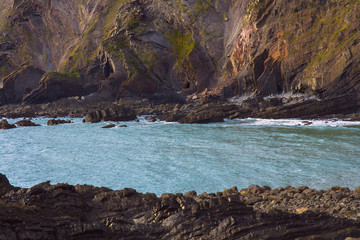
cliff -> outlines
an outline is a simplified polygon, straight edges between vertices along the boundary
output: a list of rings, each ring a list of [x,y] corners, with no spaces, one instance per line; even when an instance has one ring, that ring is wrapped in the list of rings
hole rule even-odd
[[[360,29],[359,22],[360,4],[358,0],[290,1],[260,0],[234,1],[226,0],[167,1],[117,0],[60,1],[53,0],[7,0],[1,2],[0,27],[0,77],[2,81],[0,99],[3,104],[26,102],[32,104],[52,101],[71,96],[84,96],[92,102],[111,101],[124,97],[137,97],[164,102],[182,102],[187,95],[202,92],[227,97],[249,95],[265,96],[286,93],[306,93],[325,100],[345,96],[351,99],[357,99],[359,95],[360,77]]]

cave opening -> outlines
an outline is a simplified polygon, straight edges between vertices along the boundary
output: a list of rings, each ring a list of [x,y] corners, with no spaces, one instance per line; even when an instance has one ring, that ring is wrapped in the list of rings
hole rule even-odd
[[[103,69],[104,75],[105,78],[109,78],[112,72],[113,74],[114,72],[114,71],[109,61],[108,60],[105,64]]]

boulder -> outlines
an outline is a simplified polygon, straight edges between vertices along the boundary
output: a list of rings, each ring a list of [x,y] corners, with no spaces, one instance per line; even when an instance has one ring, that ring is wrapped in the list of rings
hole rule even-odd
[[[0,173],[0,197],[1,197],[7,193],[8,192],[14,189],[14,188],[9,182],[6,176]]]
[[[24,96],[23,101],[25,103],[32,104],[36,104],[50,102],[60,99],[70,97],[87,95],[82,86],[83,82],[80,74],[76,72],[63,73],[55,72],[47,72],[40,81],[39,87],[31,91],[28,95]]]
[[[50,126],[54,126],[60,124],[65,124],[72,123],[72,121],[70,120],[52,119],[50,120],[48,120],[47,125]]]
[[[207,104],[199,108],[192,111],[184,117],[177,121],[180,123],[208,123],[223,122],[225,117],[226,118],[230,116],[239,111],[238,107],[234,105],[212,104]]]
[[[8,104],[13,103],[20,103],[26,93],[28,93],[33,89],[37,88],[39,86],[39,82],[45,72],[37,67],[24,65],[10,74],[6,77],[2,79],[3,102]]]
[[[83,120],[83,122],[94,123],[96,123],[102,121],[130,121],[135,120],[137,119],[136,114],[136,112],[132,109],[120,106],[116,106],[112,107],[100,110],[101,109],[88,113]]]
[[[36,124],[30,121],[31,120],[24,120],[26,119],[19,121],[14,124],[19,127],[21,126],[21,127],[36,126],[41,126],[38,124]]]
[[[157,120],[158,119],[154,116],[149,116],[145,117],[145,120],[149,122],[156,122]]]
[[[0,129],[10,129],[15,128],[17,127],[13,124],[9,124],[7,120],[5,119],[1,121],[0,124]]]

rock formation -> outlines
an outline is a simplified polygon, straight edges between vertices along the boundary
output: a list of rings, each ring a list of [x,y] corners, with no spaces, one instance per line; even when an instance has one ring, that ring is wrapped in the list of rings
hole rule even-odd
[[[6,119],[2,119],[4,120],[1,120],[0,125],[0,129],[4,129],[4,130],[6,129],[10,129],[15,128],[17,127],[13,124],[9,124],[7,120]]]
[[[295,188],[291,187],[272,189],[253,185],[239,192],[236,187],[214,194],[205,193],[198,195],[193,191],[183,194],[164,194],[160,197],[150,193],[142,194],[133,189],[125,189],[117,191],[85,185],[75,185],[61,184],[51,185],[47,181],[28,189],[18,188],[11,186],[5,176],[1,174],[0,183],[0,239],[7,239],[316,239],[344,239],[348,237],[360,237],[359,206],[360,202],[359,189],[352,191],[346,188],[334,187],[326,191],[311,190],[306,187]]]
[[[53,126],[61,124],[68,124],[73,122],[70,120],[54,119],[50,119],[52,120],[48,120],[47,123],[48,126]]]
[[[136,112],[132,109],[120,106],[115,106],[113,107],[88,113],[83,120],[83,122],[96,123],[102,121],[131,121],[137,119]]]
[[[36,124],[30,121],[31,120],[27,120],[23,119],[25,120],[21,120],[15,123],[16,126],[24,127],[33,126],[41,126],[38,124]]]
[[[252,94],[263,96],[285,92],[310,94],[324,100],[330,100],[345,96],[348,104],[359,99],[360,27],[358,22],[360,3],[356,0],[337,1],[329,0],[313,2],[301,1],[248,0],[244,1],[214,0],[195,1],[177,0],[169,1],[161,0],[151,1],[133,0],[127,1],[101,0],[79,1],[68,0],[62,1],[53,0],[49,1],[31,0],[21,1],[7,0],[2,2],[0,48],[0,78],[3,77],[0,100],[3,104],[24,102],[29,103],[42,103],[73,96],[86,96],[94,101],[111,101],[125,97],[140,97],[163,103],[184,101],[185,95],[203,92],[228,97]],[[40,82],[39,76],[47,71]]]

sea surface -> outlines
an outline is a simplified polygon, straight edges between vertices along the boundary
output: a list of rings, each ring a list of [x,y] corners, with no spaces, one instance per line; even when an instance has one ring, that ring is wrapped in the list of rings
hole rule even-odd
[[[352,189],[360,185],[360,122],[353,122],[333,120],[313,121],[311,125],[305,126],[306,122],[297,119],[279,120],[250,119],[226,121],[225,123],[203,124],[183,124],[159,122],[150,123],[141,118],[140,122],[131,122],[117,123],[118,126],[125,123],[128,127],[123,128],[101,129],[108,123],[88,124],[82,123],[80,119],[73,119],[74,123],[54,126],[45,126],[48,119],[38,118],[31,121],[43,125],[39,127],[21,127],[9,130],[0,130],[0,172],[6,175],[13,186],[28,187],[50,180],[52,184],[65,182],[71,184],[85,184],[108,187],[113,189],[134,188],[140,192],[152,192],[158,195],[167,192],[175,193],[193,190],[199,192],[218,192],[236,185],[240,189],[253,184],[275,187],[291,185],[297,187],[304,185],[317,189],[326,189],[337,184]],[[12,119],[9,123],[13,123],[19,119]]]

